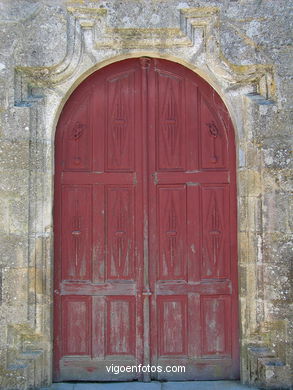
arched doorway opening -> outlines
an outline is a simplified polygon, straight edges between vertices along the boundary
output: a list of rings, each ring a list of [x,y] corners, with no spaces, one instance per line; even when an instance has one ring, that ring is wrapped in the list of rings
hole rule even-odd
[[[126,60],[109,65],[92,74],[72,93],[61,114],[56,133],[54,230],[55,234],[54,311],[54,377],[56,381],[71,380],[99,381],[118,380],[191,380],[234,379],[239,377],[237,264],[236,173],[234,131],[227,109],[215,90],[201,78],[184,66],[166,60],[142,57]],[[115,374],[114,367],[135,367]],[[172,372],[171,366],[184,366],[181,372]]]

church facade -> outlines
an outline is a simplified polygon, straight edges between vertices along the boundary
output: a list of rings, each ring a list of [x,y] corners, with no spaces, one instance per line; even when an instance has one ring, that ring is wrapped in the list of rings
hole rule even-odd
[[[290,202],[292,103],[292,47],[289,3],[285,1],[262,0],[137,0],[115,1],[85,0],[60,1],[50,0],[0,2],[1,17],[0,84],[0,157],[1,165],[0,198],[0,389],[32,389],[51,385],[53,381],[183,380],[239,379],[244,383],[271,389],[292,389],[292,296],[290,278],[292,260]],[[186,376],[155,374],[107,377],[105,366],[113,364],[186,365]]]

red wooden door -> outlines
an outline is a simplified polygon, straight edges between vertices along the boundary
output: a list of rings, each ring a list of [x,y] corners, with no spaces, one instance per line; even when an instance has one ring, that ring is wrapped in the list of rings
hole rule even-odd
[[[56,380],[205,379],[231,379],[239,376],[238,347],[235,147],[232,125],[225,106],[214,90],[198,76],[182,66],[165,60],[141,58],[122,61],[106,67],[87,78],[73,93],[64,108],[59,121],[56,138],[55,212],[54,375]],[[112,365],[159,365],[162,372],[145,373],[127,372],[116,375],[105,368]],[[186,373],[167,372],[172,365],[185,365]]]

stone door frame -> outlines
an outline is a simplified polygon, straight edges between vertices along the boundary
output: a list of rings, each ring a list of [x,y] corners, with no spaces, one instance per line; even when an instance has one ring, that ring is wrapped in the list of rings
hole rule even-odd
[[[29,115],[30,128],[29,223],[28,239],[29,243],[28,276],[28,325],[38,337],[38,348],[43,351],[41,364],[42,374],[39,383],[50,384],[52,379],[52,345],[53,263],[53,227],[54,139],[56,126],[63,106],[72,92],[88,75],[109,64],[126,58],[147,56],[167,59],[181,64],[200,75],[218,92],[227,107],[234,126],[237,158],[238,208],[238,240],[241,367],[241,378],[243,382],[250,382],[249,360],[248,346],[255,343],[258,324],[264,319],[264,309],[261,279],[257,264],[261,256],[262,230],[262,177],[261,150],[253,135],[257,133],[258,119],[265,107],[268,113],[274,106],[274,71],[272,66],[264,64],[252,65],[233,65],[225,58],[221,49],[219,35],[219,9],[212,7],[191,8],[180,10],[180,28],[162,28],[155,31],[142,29],[112,29],[107,26],[105,9],[68,7],[69,18],[67,55],[60,65],[49,67],[15,67],[15,105],[19,111],[19,115]]]

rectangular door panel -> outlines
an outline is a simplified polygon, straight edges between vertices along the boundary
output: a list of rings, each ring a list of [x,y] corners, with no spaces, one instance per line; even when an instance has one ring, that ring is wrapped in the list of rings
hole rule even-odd
[[[91,186],[66,185],[62,187],[62,230],[61,228],[62,242],[61,252],[62,254],[62,277],[66,280],[91,280],[91,264],[92,242],[92,190]]]
[[[136,318],[135,301],[134,297],[124,297],[121,296],[117,297],[107,297],[106,303],[107,309],[106,325],[107,327],[107,344],[106,351],[107,355],[127,355],[135,357],[135,352]]]
[[[231,356],[231,333],[230,329],[231,319],[231,303],[230,296],[213,296],[201,296],[201,310],[202,336],[203,343],[202,348],[202,356]]]
[[[186,256],[185,252],[187,223],[186,218],[186,186],[169,186],[158,186],[157,191],[158,195],[157,202],[158,202],[159,244],[160,257],[159,262],[159,273],[158,278],[162,280],[165,279],[170,280],[186,280]]]
[[[159,339],[158,341],[159,345],[159,357],[165,357],[175,355],[185,356],[187,353],[188,340],[187,339],[187,307],[186,296],[159,296],[157,303],[158,317]]]
[[[134,171],[135,161],[134,162],[135,150],[135,138],[134,136],[135,112],[133,108],[135,104],[134,100],[135,84],[135,76],[134,71],[120,74],[108,79],[106,83],[107,104],[107,116],[106,121],[107,125],[106,130],[106,143],[105,147],[106,155],[106,171]]]
[[[201,275],[201,279],[212,278],[228,278],[230,275],[230,251],[229,244],[230,230],[229,226],[230,224],[229,207],[229,189],[228,185],[222,184],[217,184],[213,185],[205,185],[201,186],[201,198],[202,220],[202,233],[203,237],[202,248]]]
[[[135,197],[134,188],[130,186],[126,187],[107,186],[105,189],[105,212],[106,218],[105,223],[107,227],[105,240],[106,240],[107,265],[106,269],[107,271],[106,276],[107,280],[113,280],[115,279],[124,280],[122,279],[131,280],[135,278],[134,240],[135,238],[134,231],[136,222],[135,213]]]
[[[73,296],[64,296],[62,299],[62,305],[63,309],[62,314],[62,322],[63,326],[62,330],[63,338],[63,355],[80,355],[91,356],[91,345],[89,336],[91,323],[91,297],[85,296],[71,297]]]
[[[185,170],[186,164],[186,139],[185,116],[183,110],[185,97],[184,90],[184,81],[181,77],[162,72],[157,72],[156,76],[157,100],[157,160],[158,170]]]

